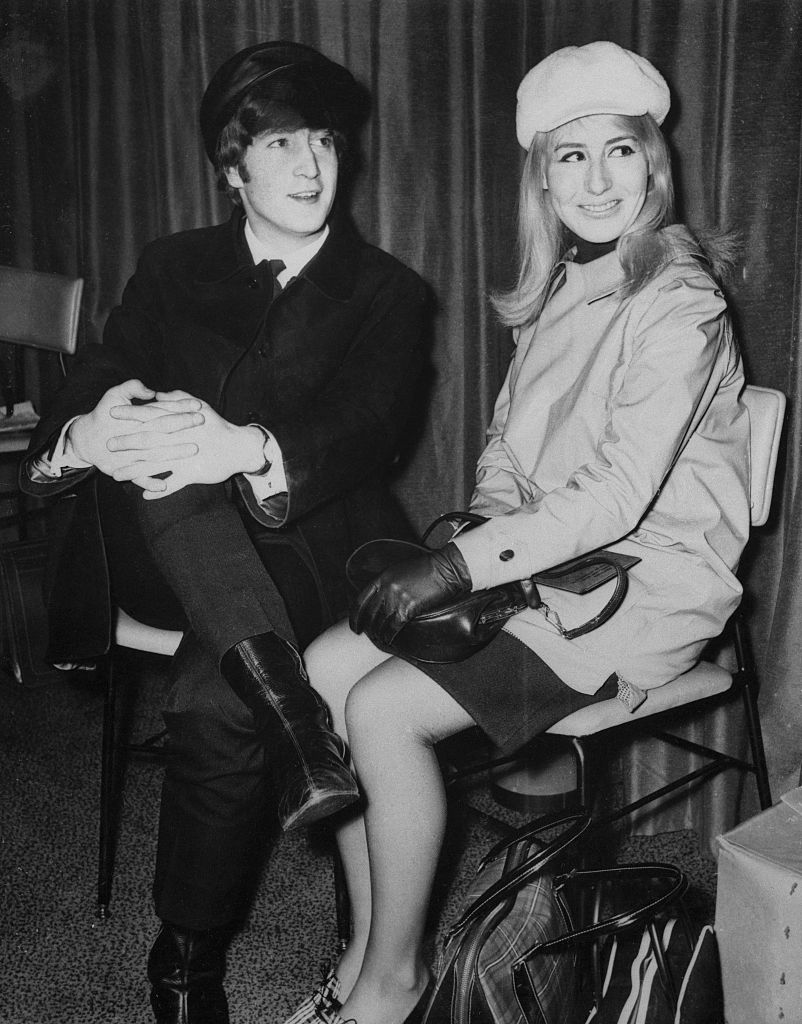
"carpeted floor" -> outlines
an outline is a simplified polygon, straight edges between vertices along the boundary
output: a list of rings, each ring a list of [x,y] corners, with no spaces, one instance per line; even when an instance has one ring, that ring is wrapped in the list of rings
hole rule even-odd
[[[96,684],[62,682],[28,689],[0,676],[0,1021],[12,1024],[144,1024],[151,1020],[144,964],[156,927],[149,900],[161,771],[150,763],[131,764],[125,779],[110,919],[99,923],[94,916],[97,851],[98,782],[102,700]],[[335,955],[336,939],[331,863],[325,841],[302,833],[282,837],[268,859],[249,922],[232,946],[227,983],[233,1024],[280,1023],[319,977],[321,964]],[[654,859],[674,862],[686,870],[692,881],[691,903],[697,917],[712,921],[716,866],[700,853],[694,834],[675,833],[651,839],[630,839],[621,850],[622,859]],[[457,856],[446,858],[432,922],[432,945],[435,949],[444,923],[453,918],[480,855],[497,837],[472,814]],[[136,713],[137,733],[157,724],[163,677],[149,664],[141,675]]]

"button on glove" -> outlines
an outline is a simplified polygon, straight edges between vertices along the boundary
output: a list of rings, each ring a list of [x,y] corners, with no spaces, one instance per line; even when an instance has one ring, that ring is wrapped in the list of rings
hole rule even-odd
[[[451,542],[445,546],[403,561],[385,570],[358,595],[350,617],[350,627],[356,633],[365,633],[372,641],[388,646],[407,622],[415,617],[443,606],[458,596],[471,590],[472,584],[469,570],[458,547]]]

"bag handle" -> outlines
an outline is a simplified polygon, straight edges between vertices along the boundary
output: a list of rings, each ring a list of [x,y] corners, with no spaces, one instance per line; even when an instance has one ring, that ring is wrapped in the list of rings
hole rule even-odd
[[[592,824],[592,819],[586,811],[579,810],[570,813],[554,812],[529,821],[511,832],[487,851],[477,866],[477,873],[517,843],[530,840],[537,842],[537,837],[539,833],[571,824],[579,827],[578,835],[582,835]]]
[[[425,544],[428,538],[435,528],[441,524],[447,522],[462,528],[479,525],[487,521],[488,517],[468,511],[451,511],[437,516],[429,525],[425,530],[422,536],[422,543]]]
[[[615,572],[616,584],[612,594],[602,609],[593,617],[581,625],[572,629],[564,629],[561,625],[558,627],[563,638],[570,640],[596,629],[609,619],[621,605],[628,590],[628,577],[626,571],[615,561],[602,556],[592,555],[583,563],[587,566],[596,565],[603,565],[610,566]]]
[[[486,890],[466,909],[446,934],[446,943],[490,909],[518,892],[532,877],[540,872],[584,833],[591,824],[590,816],[583,811],[563,816],[551,815],[539,819],[536,825],[526,825],[511,838],[492,848],[482,861],[479,870],[506,851],[514,850],[516,846],[533,839],[538,833],[557,827],[566,826],[559,836],[546,843],[539,851],[517,864]]]
[[[606,919],[586,927],[572,930],[559,937],[534,945],[524,952],[513,964],[514,971],[520,968],[526,960],[536,954],[556,951],[576,943],[582,943],[593,940],[601,936],[625,930],[636,924],[649,921],[661,910],[678,899],[688,890],[688,880],[684,873],[674,865],[656,862],[622,865],[611,868],[574,871],[555,879],[555,891],[562,890],[568,883],[593,884],[607,880],[643,878],[664,879],[671,883],[663,893]]]

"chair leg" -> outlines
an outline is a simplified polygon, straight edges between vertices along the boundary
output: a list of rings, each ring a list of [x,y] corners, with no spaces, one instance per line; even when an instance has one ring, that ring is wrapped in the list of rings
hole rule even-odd
[[[577,785],[580,807],[590,813],[591,809],[590,805],[591,795],[588,781],[587,764],[587,756],[585,748],[581,737],[572,737],[572,745],[574,752],[576,765]]]
[[[333,864],[334,888],[338,945],[338,951],[343,952],[347,946],[351,936],[350,901],[347,889],[343,867],[339,852],[335,846],[333,853]]]
[[[105,691],[103,715],[101,757],[99,848],[96,916],[103,921],[108,918],[114,860],[114,823],[115,819],[114,798],[116,787],[116,685],[113,654],[109,653],[100,666],[105,678]]]
[[[771,807],[773,802],[771,791],[756,697],[751,679],[746,678],[743,683],[742,694],[745,716],[760,805],[762,810]]]
[[[738,668],[741,679],[741,691],[753,766],[761,809],[765,810],[773,805],[757,701],[759,686],[751,647],[742,616],[738,614],[735,619],[734,628],[735,649]]]

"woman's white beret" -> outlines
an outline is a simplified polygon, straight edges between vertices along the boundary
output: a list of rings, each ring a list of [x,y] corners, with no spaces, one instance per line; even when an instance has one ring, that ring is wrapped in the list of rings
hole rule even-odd
[[[536,132],[546,132],[577,118],[594,114],[651,115],[660,125],[670,109],[670,93],[664,78],[648,60],[609,41],[597,41],[580,47],[571,46],[555,51],[532,68],[522,80],[517,93],[516,133],[522,148],[528,149]]]

